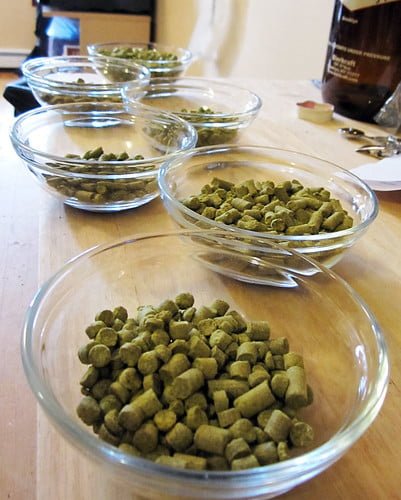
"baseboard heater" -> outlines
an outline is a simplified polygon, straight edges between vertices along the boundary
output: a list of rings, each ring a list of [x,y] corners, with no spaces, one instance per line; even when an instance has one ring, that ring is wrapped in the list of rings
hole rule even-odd
[[[19,68],[21,64],[32,50],[26,49],[16,49],[0,48],[0,69],[14,69]]]

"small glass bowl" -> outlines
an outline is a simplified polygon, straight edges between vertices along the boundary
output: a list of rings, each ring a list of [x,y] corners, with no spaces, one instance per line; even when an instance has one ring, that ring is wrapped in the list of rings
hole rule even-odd
[[[207,232],[185,232],[139,235],[97,246],[72,259],[42,285],[27,311],[22,340],[22,358],[27,380],[40,405],[56,428],[71,444],[99,465],[99,481],[118,480],[120,486],[131,488],[134,494],[148,498],[191,498],[236,499],[269,498],[283,493],[321,473],[344,455],[376,418],[385,397],[389,375],[388,355],[383,333],[364,303],[345,281],[326,268],[289,250],[293,256],[292,267],[278,266],[271,260],[271,267],[293,279],[293,288],[278,288],[258,285],[231,278],[229,274],[230,257],[235,264],[243,243],[241,237],[231,239],[232,249],[209,245]],[[191,292],[195,298],[195,307],[211,304],[216,298],[225,300],[248,320],[268,320],[272,337],[287,336],[291,350],[303,355],[308,382],[314,391],[314,402],[303,410],[302,418],[314,428],[315,442],[301,454],[275,464],[238,471],[201,471],[173,468],[130,455],[98,438],[96,434],[77,417],[76,408],[82,397],[80,379],[87,368],[78,359],[78,349],[89,341],[85,329],[98,311],[124,305],[133,317],[138,306],[159,304],[166,299],[174,299],[180,292]],[[215,272],[208,264],[223,259],[227,264],[225,276]],[[254,274],[263,277],[266,263],[249,260]],[[260,250],[268,260],[273,243],[267,242]],[[75,481],[89,481],[86,475],[77,468]],[[304,269],[312,267],[316,271],[310,276],[305,276]],[[228,237],[225,231],[219,238]],[[258,240],[251,243],[258,247]],[[231,270],[236,273],[236,264]]]
[[[43,57],[31,59],[24,62],[22,66],[22,71],[37,101],[42,105],[53,105],[74,102],[100,101],[121,102],[121,89],[133,85],[137,87],[146,86],[150,79],[150,74],[147,68],[132,61],[119,60],[93,56],[57,56],[53,57]]]
[[[231,235],[246,236],[256,236],[262,244],[272,242],[277,243],[284,248],[294,248],[299,252],[314,258],[329,267],[337,263],[348,249],[363,235],[378,214],[378,202],[374,193],[366,184],[351,173],[330,162],[298,152],[268,147],[226,145],[200,148],[186,153],[165,164],[159,173],[159,183],[162,199],[169,213],[179,226],[188,229],[200,228],[225,230]],[[282,233],[257,232],[253,230],[242,229],[233,224],[226,224],[200,214],[184,205],[183,200],[193,195],[199,195],[203,186],[211,182],[214,176],[237,184],[250,179],[261,181],[272,181],[276,184],[296,179],[305,187],[319,188],[323,187],[330,192],[332,198],[339,200],[344,208],[353,219],[353,226],[349,229],[313,234],[290,235]]]
[[[172,112],[191,123],[196,128],[198,135],[197,147],[211,145],[232,143],[237,139],[240,131],[250,125],[257,115],[262,105],[261,99],[251,91],[234,85],[222,82],[200,78],[181,78],[173,79],[153,80],[148,87],[132,87],[123,90],[122,94],[125,101],[130,103],[138,101],[165,111]]]
[[[98,212],[113,212],[138,207],[158,197],[157,173],[160,166],[175,154],[193,147],[196,142],[196,132],[191,125],[174,115],[153,110],[139,104],[132,106],[114,103],[93,103],[89,102],[44,106],[20,115],[13,124],[10,135],[14,149],[41,186],[68,205],[81,209]]]
[[[184,73],[193,59],[193,53],[187,49],[164,44],[147,42],[148,43],[136,43],[110,42],[106,43],[92,44],[87,47],[87,51],[91,55],[111,57],[133,61],[145,66],[149,69],[151,75],[151,79],[162,77],[178,77]]]

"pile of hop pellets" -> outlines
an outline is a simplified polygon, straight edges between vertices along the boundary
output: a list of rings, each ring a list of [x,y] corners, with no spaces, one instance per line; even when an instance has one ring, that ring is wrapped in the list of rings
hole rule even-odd
[[[87,174],[103,176],[115,176],[149,171],[150,176],[136,179],[112,178],[108,180],[102,179],[74,177],[57,175],[51,176],[45,176],[48,185],[67,197],[73,197],[83,202],[102,204],[120,202],[141,198],[155,192],[158,188],[154,172],[155,164],[125,165],[125,160],[138,161],[145,160],[141,154],[131,157],[125,152],[116,154],[112,153],[105,153],[101,145],[95,149],[86,151],[83,155],[71,154],[66,155],[66,159],[87,160],[94,160],[94,165],[86,164],[78,165],[54,163],[50,165],[62,171],[78,174]]]
[[[181,109],[179,115],[195,126],[198,136],[196,147],[200,147],[203,146],[227,143],[233,141],[238,133],[238,125],[233,123],[233,118],[228,116],[228,118],[221,116],[221,112],[215,111],[206,106],[201,106],[196,109]],[[203,123],[207,123],[206,127],[202,126]],[[221,125],[225,123],[228,125]]]
[[[162,76],[173,77],[179,76],[181,72],[181,63],[178,59],[178,56],[172,52],[161,50],[155,48],[129,47],[124,47],[123,46],[113,48],[112,50],[104,49],[99,50],[99,54],[109,57],[114,57],[136,61],[148,68],[153,78]],[[176,67],[178,71],[173,71]]]
[[[247,321],[224,300],[218,299],[208,306],[194,307],[194,296],[189,293],[181,293],[173,300],[168,299],[156,307],[149,305],[137,307],[136,317],[130,318],[124,307],[100,311],[86,330],[89,341],[78,350],[80,362],[90,366],[80,380],[83,396],[77,408],[77,414],[101,439],[127,453],[166,465],[201,470],[241,470],[270,464],[290,458],[292,449],[308,446],[314,439],[312,427],[299,418],[298,410],[310,404],[313,398],[311,388],[307,383],[302,355],[291,351],[286,337],[270,338],[270,326],[265,320]]]
[[[250,179],[237,184],[214,177],[210,183],[203,186],[199,194],[190,196],[181,201],[186,207],[209,219],[225,224],[234,225],[241,229],[259,232],[267,232],[273,234],[300,235],[324,233],[338,231],[350,228],[353,224],[353,219],[342,206],[340,201],[331,197],[331,193],[323,187],[305,187],[298,180],[286,181],[275,184],[272,180],[258,181]]]

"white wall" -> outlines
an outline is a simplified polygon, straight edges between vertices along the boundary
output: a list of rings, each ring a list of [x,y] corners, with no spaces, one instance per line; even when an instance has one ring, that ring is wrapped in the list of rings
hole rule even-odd
[[[157,0],[156,33],[157,41],[190,48],[198,55],[198,59],[189,69],[188,74],[211,76],[244,76],[281,79],[321,78],[334,0]],[[6,52],[30,52],[35,43],[34,29],[36,12],[30,0],[0,0],[0,68],[2,54]]]
[[[199,55],[199,60],[189,69],[188,74],[211,76],[242,76],[289,79],[320,78],[322,73],[334,3],[334,0],[158,0],[158,8],[156,20],[156,35],[157,41],[190,48]]]
[[[32,0],[16,0],[10,1],[4,0],[0,0],[0,67],[12,67],[14,60],[21,59],[34,48],[35,40],[34,32],[36,19],[36,10],[32,5]],[[5,62],[2,65],[3,57]]]

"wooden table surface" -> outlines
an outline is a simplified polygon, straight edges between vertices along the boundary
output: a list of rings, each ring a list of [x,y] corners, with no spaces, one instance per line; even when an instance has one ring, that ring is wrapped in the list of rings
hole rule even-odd
[[[0,316],[1,332],[0,403],[2,422],[0,429],[0,499],[27,500],[136,499],[134,494],[106,481],[98,468],[89,463],[58,436],[37,406],[25,379],[20,360],[20,335],[26,308],[41,283],[58,269],[65,261],[92,245],[130,234],[173,229],[174,225],[158,199],[143,207],[117,214],[104,215],[80,211],[65,206],[39,187],[14,153],[8,138],[8,131],[13,115],[13,108],[2,98],[0,105],[0,167],[2,173],[0,187]],[[401,397],[401,322],[400,318],[401,290],[401,191],[377,192],[380,208],[378,217],[370,229],[334,269],[360,294],[378,320],[387,340],[391,359],[391,380],[386,400],[380,414],[369,429],[344,457],[328,470],[282,497],[288,499],[401,499]],[[296,115],[296,102],[308,99],[320,100],[320,91],[309,82],[282,81],[236,80],[261,95],[264,104],[259,116],[241,138],[240,143],[278,146],[314,154],[349,169],[371,160],[355,151],[355,144],[342,138],[337,131],[340,126],[357,125],[368,132],[383,133],[378,127],[357,123],[337,115],[328,124],[320,125],[301,120]],[[7,81],[3,75],[1,94]]]

